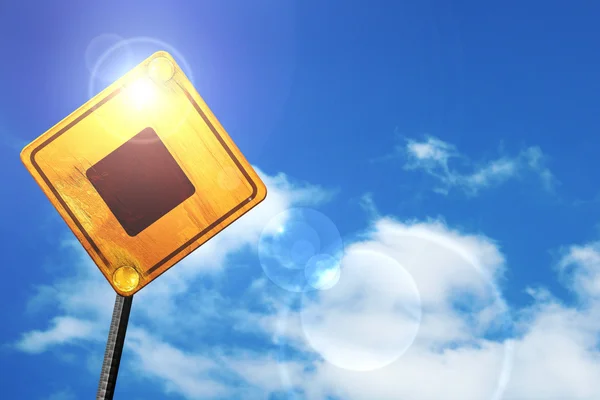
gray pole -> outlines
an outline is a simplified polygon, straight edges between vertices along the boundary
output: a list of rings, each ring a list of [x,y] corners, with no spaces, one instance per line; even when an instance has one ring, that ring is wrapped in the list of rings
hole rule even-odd
[[[129,317],[132,304],[133,296],[125,297],[118,294],[116,296],[114,308],[101,373],[96,400],[112,400],[114,395],[119,367],[124,344]]]

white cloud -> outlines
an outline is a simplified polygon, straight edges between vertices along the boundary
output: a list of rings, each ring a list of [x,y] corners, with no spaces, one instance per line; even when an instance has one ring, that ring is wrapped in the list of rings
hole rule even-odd
[[[558,266],[561,273],[578,295],[584,299],[591,298],[595,300],[600,298],[600,242],[595,242],[581,246],[571,246],[565,253]]]
[[[449,159],[458,155],[456,148],[452,145],[436,138],[432,137],[427,137],[426,141],[420,142],[413,140],[407,140],[406,149],[416,160],[419,160],[432,167],[440,164],[443,166],[447,166]]]
[[[342,368],[364,371],[374,370],[388,365],[397,359],[409,348],[418,332],[421,319],[421,304],[418,290],[410,275],[396,260],[382,253],[358,248],[356,246],[348,250],[342,262],[342,275],[337,285],[330,289],[320,292],[316,299],[311,293],[306,296],[300,313],[305,336],[309,343],[329,362]]]
[[[161,382],[167,393],[178,393],[189,399],[202,398],[221,398],[231,392],[226,385],[214,380],[210,374],[219,369],[219,365],[211,358],[201,355],[190,354],[168,344],[140,329],[132,329],[128,332],[127,343],[128,349],[134,353],[135,360],[129,364],[138,374],[148,379]]]
[[[505,156],[485,162],[475,163],[459,153],[455,146],[436,138],[430,136],[421,141],[410,139],[406,140],[406,145],[399,151],[406,157],[405,170],[421,170],[434,177],[439,182],[434,191],[445,194],[454,189],[459,189],[470,195],[477,195],[480,190],[498,185],[511,179],[520,177],[525,172],[534,173],[541,181],[545,189],[551,191],[557,183],[555,178],[549,169],[545,166],[546,158],[539,147],[529,147],[512,157]],[[459,168],[454,168],[450,165],[452,160],[461,160],[463,173]]]
[[[535,305],[524,311],[520,327],[525,331],[516,343],[513,373],[506,394],[507,400],[534,399],[555,399],[590,400],[600,398],[600,383],[597,378],[600,371],[600,353],[597,346],[600,333],[599,313],[596,306],[591,309],[565,306],[546,292],[541,292]],[[534,295],[538,296],[538,292],[533,291]]]
[[[303,378],[307,377],[303,363],[291,361],[276,361],[276,355],[270,354],[261,354],[254,351],[247,351],[238,353],[232,356],[222,358],[224,365],[231,371],[244,378],[245,382],[251,387],[255,388],[254,390],[261,398],[265,398],[265,394],[285,390],[286,386],[282,379],[282,374],[284,371],[289,379],[288,385],[293,386],[297,386],[302,384]]]
[[[97,337],[96,330],[97,326],[93,322],[65,316],[54,318],[51,323],[51,327],[46,330],[35,330],[25,333],[17,343],[17,347],[24,352],[33,353],[40,353],[53,346],[67,344],[82,339],[88,339],[93,337]]]

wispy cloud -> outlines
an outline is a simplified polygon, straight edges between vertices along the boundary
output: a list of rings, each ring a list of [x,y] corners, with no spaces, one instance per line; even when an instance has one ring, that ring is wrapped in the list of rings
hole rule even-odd
[[[204,355],[183,351],[138,328],[132,329],[128,334],[128,345],[136,358],[130,364],[138,374],[148,379],[162,383],[166,393],[178,393],[189,399],[201,398],[222,398],[232,392],[225,383],[217,380],[215,375],[222,367],[213,359]]]
[[[578,295],[584,299],[589,299],[600,300],[600,242],[593,242],[583,245],[574,245],[567,248],[563,249],[563,255],[558,265],[559,271],[568,284]]]
[[[53,319],[49,328],[45,330],[35,330],[25,333],[16,345],[22,351],[30,353],[40,353],[51,347],[72,343],[78,340],[85,339],[89,339],[93,337],[97,337],[97,327],[93,322],[66,316],[61,316]]]
[[[526,173],[531,173],[537,176],[546,190],[552,191],[558,182],[546,165],[546,157],[539,147],[529,147],[513,156],[501,156],[492,160],[475,161],[460,153],[455,146],[438,138],[428,136],[421,140],[411,139],[404,139],[404,143],[396,148],[395,156],[404,159],[404,169],[414,171],[422,171],[436,179],[435,191],[442,194],[447,194],[452,190],[460,190],[469,195],[477,195],[481,190],[499,185],[511,179],[522,177]]]
[[[380,217],[380,213],[375,203],[372,193],[367,193],[360,197],[359,206],[365,211],[367,215],[370,219],[375,220]]]

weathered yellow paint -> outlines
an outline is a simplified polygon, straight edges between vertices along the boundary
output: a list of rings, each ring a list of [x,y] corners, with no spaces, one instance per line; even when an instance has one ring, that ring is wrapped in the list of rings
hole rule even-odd
[[[24,148],[21,154],[22,161],[117,293],[127,296],[135,293],[259,203],[266,197],[266,187],[236,146],[171,56],[165,52],[157,52]],[[129,236],[86,176],[86,171],[92,166],[147,127],[152,127],[195,188],[194,194],[135,236]],[[139,285],[127,292],[118,287],[113,280],[116,270],[124,266],[134,268],[139,274]]]

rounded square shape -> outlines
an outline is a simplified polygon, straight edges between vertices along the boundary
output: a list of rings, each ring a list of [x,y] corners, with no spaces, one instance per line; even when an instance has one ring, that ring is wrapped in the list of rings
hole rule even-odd
[[[263,200],[266,196],[266,187],[235,145],[170,55],[164,52],[157,52],[31,143],[21,153],[22,161],[115,290],[122,295],[132,295]],[[114,286],[113,272],[122,266],[132,266],[140,275],[139,286],[126,294]],[[172,70],[156,69],[170,63]]]
[[[195,188],[152,128],[146,128],[119,147],[86,171],[86,175],[92,184],[126,232],[131,236],[135,236],[194,194]]]

